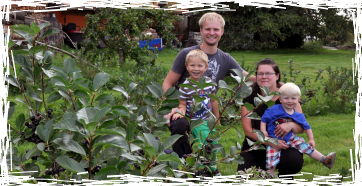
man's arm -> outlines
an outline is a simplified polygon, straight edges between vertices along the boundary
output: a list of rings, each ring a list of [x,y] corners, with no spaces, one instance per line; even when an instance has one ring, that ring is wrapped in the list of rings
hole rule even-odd
[[[164,81],[162,85],[162,88],[164,93],[170,88],[175,85],[177,81],[181,78],[181,74],[179,74],[171,70],[170,70]]]
[[[252,75],[246,80],[248,81],[252,81],[254,84],[256,81],[256,76]],[[249,73],[244,70],[242,72],[245,77],[249,74]]]

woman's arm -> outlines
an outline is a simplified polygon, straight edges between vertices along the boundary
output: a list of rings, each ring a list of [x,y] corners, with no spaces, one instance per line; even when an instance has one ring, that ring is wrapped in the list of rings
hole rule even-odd
[[[178,109],[184,116],[186,112],[186,101],[178,100],[180,101],[180,105],[179,105]],[[179,118],[183,118],[183,116],[181,114],[177,113],[176,113],[172,116],[172,120],[175,120]]]
[[[287,122],[276,126],[276,130],[274,131],[276,136],[278,137],[282,137],[284,138],[286,134],[287,134],[291,131],[295,134],[305,133],[304,132],[304,130],[301,125],[298,124],[294,122]],[[302,113],[302,109],[299,103],[298,103],[295,108],[294,108],[296,112]]]
[[[244,117],[243,119],[242,117],[242,123],[244,134],[249,138],[255,141],[259,141],[258,140],[257,134],[252,132],[253,130],[251,122],[251,119],[249,118]],[[281,140],[278,140],[278,145],[277,145],[267,142],[263,144],[271,146],[277,150],[286,149],[290,147],[286,145],[285,141]],[[248,113],[247,109],[243,106],[241,108],[241,116],[246,116],[247,112]]]

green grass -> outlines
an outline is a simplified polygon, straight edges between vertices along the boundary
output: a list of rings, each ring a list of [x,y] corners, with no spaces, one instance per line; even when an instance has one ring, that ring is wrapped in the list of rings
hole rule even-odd
[[[316,144],[316,149],[322,153],[327,154],[332,151],[337,151],[337,158],[335,166],[331,171],[319,163],[305,155],[304,156],[305,163],[301,172],[309,172],[314,174],[312,175],[305,175],[297,178],[311,181],[314,175],[322,175],[325,176],[331,174],[338,173],[342,167],[349,169],[351,165],[350,155],[349,151],[354,148],[353,132],[354,126],[354,114],[331,114],[315,117],[306,117],[312,127]],[[281,71],[289,71],[288,59],[294,60],[294,69],[300,71],[299,80],[304,76],[314,78],[318,69],[324,69],[328,66],[340,66],[352,69],[352,60],[355,56],[355,52],[340,50],[336,51],[326,50],[321,50],[317,55],[313,52],[298,50],[275,50],[271,51],[235,51],[229,53],[239,62],[244,58],[246,67],[250,67],[254,69],[256,65],[260,60],[268,57],[276,61]],[[156,64],[160,63],[162,67],[168,70],[170,69],[179,51],[165,49],[159,53]],[[117,77],[117,74],[125,69],[137,68],[136,62],[128,60],[123,66],[119,66],[117,62],[112,61],[109,66],[102,65],[100,68],[111,75]],[[229,152],[231,146],[236,146],[229,139],[236,139],[238,135],[234,129],[231,129],[224,134],[219,143],[224,145],[226,152]],[[222,164],[217,165],[223,175],[234,175],[238,166],[234,163],[230,165]],[[13,124],[17,115],[22,112],[27,114],[27,108],[21,104],[18,104],[13,117],[7,122]],[[62,59],[59,53],[56,58],[53,65],[62,66],[64,60],[67,55]],[[33,147],[32,145],[19,146],[19,152],[25,152],[26,149]],[[9,95],[8,100],[13,101],[17,98],[22,98],[22,95]],[[165,135],[161,136],[163,141],[171,134],[167,131]],[[242,126],[238,123],[237,127],[242,133]],[[301,134],[301,136],[307,139],[305,134]],[[238,140],[241,145],[243,138]],[[71,51],[67,47],[66,51]],[[117,61],[117,56],[113,60]]]

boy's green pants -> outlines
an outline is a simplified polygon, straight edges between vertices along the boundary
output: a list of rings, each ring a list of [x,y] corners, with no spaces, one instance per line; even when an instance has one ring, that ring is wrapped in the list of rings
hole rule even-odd
[[[207,121],[205,121],[205,123],[193,129],[191,133],[194,139],[199,138],[193,142],[197,143],[195,142],[199,142],[202,144],[198,145],[201,147],[202,145],[205,141],[209,133],[209,128],[207,124]],[[217,160],[216,156],[218,151],[216,150],[215,150],[211,153],[213,153],[213,157],[215,157],[212,161],[217,161]],[[209,168],[213,171],[217,170],[215,169],[217,168],[211,167]],[[217,141],[213,141],[212,144],[217,144]],[[201,139],[200,134],[200,130],[202,135],[202,140],[199,139]],[[201,165],[196,167],[203,167],[203,165],[202,164],[198,164]],[[210,166],[217,164],[215,163],[211,163]],[[216,131],[214,128],[213,131]],[[208,142],[204,143],[207,144],[207,143]],[[211,133],[212,135],[212,132]]]

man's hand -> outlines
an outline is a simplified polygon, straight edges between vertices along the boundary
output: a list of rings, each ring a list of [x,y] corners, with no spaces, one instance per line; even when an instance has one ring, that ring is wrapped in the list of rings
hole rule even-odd
[[[315,148],[315,141],[313,140],[309,140],[308,144],[314,148]]]

